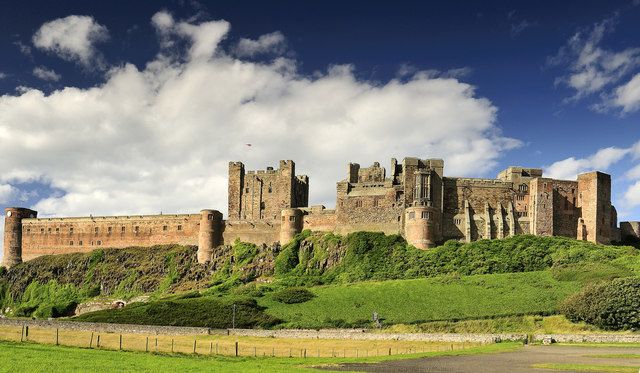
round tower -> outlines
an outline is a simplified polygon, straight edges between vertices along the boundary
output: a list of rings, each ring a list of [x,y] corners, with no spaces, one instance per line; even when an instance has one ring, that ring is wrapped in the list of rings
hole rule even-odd
[[[281,215],[280,242],[281,245],[284,245],[293,239],[295,235],[301,232],[303,224],[302,214],[302,210],[295,208],[288,209],[282,210]]]
[[[198,246],[197,257],[198,263],[205,263],[211,260],[211,257],[214,249],[222,243],[222,215],[219,211],[207,209],[200,211],[201,217],[200,222]]]
[[[418,205],[405,208],[405,224],[404,229],[407,242],[419,249],[427,249],[435,246],[438,239],[439,217],[440,212],[435,207]]]
[[[5,209],[4,245],[3,246],[4,253],[2,265],[7,268],[11,267],[22,262],[22,220],[26,218],[33,218],[37,217],[37,212],[26,208],[21,208],[13,207]]]

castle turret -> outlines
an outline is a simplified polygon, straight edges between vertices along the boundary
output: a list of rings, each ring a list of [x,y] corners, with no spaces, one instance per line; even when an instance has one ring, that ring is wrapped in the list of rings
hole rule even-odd
[[[5,208],[4,242],[3,251],[4,253],[2,265],[7,268],[11,267],[22,262],[22,220],[26,218],[34,218],[38,215],[36,211],[25,208]]]
[[[407,242],[419,249],[427,249],[435,246],[437,242],[440,238],[438,233],[440,224],[440,211],[432,206],[422,205],[416,205],[405,208],[405,224],[404,229]]]
[[[211,260],[211,257],[214,249],[222,243],[222,215],[219,211],[213,210],[203,210],[199,213],[201,214],[197,256],[198,263],[205,263]]]
[[[282,210],[281,215],[282,219],[280,231],[280,244],[284,245],[293,239],[295,235],[301,232],[303,224],[302,213],[301,209],[294,208]]]

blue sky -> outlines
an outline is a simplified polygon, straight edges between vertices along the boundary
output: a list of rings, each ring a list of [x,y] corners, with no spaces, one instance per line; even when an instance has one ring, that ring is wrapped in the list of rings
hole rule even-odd
[[[263,168],[285,158],[297,161],[298,171],[311,176],[311,202],[334,206],[335,185],[349,161],[388,164],[390,156],[444,157],[446,175],[492,177],[510,164],[545,168],[547,175],[572,179],[576,173],[597,169],[613,174],[613,199],[623,220],[640,218],[640,130],[637,123],[640,116],[640,7],[637,1],[545,1],[529,2],[497,1],[397,2],[306,2],[183,1],[147,2],[26,1],[0,4],[0,147],[6,154],[0,161],[0,203],[37,208],[41,216],[195,211],[214,207],[226,213],[226,165],[229,160],[243,160],[249,168]]]

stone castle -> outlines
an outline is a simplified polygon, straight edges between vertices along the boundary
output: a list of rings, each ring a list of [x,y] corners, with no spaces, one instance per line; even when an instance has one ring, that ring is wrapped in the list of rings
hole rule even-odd
[[[440,159],[405,158],[401,163],[392,158],[389,172],[377,162],[367,168],[354,163],[348,164],[346,178],[337,183],[336,209],[327,209],[323,206],[308,206],[309,178],[303,175],[296,175],[294,161],[280,161],[279,168],[247,172],[241,162],[229,162],[228,199],[228,218],[224,220],[221,211],[206,209],[194,214],[119,216],[97,216],[66,218],[37,218],[37,212],[26,208],[6,208],[3,265],[7,267],[43,255],[91,251],[100,247],[119,248],[173,243],[198,246],[198,262],[208,262],[219,245],[234,243],[236,239],[257,244],[286,243],[304,229],[344,234],[357,231],[379,231],[389,234],[402,234],[410,244],[421,249],[427,249],[445,240],[454,239],[468,242],[480,239],[494,239],[523,234],[546,236],[563,236],[604,244],[619,240],[621,234],[640,237],[640,222],[624,222],[618,229],[616,210],[611,204],[611,177],[598,171],[580,174],[576,181],[558,180],[543,177],[541,169],[510,167],[499,173],[497,179],[444,177],[444,161]]]

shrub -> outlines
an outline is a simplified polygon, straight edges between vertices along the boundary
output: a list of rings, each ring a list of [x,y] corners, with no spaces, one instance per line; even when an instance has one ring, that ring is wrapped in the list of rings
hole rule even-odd
[[[316,296],[312,292],[304,288],[295,287],[297,288],[286,288],[278,292],[273,295],[273,299],[279,302],[289,304],[302,303],[311,300]]]
[[[566,299],[560,309],[570,321],[578,322],[582,321],[607,330],[640,330],[640,277],[627,277],[590,285],[585,288],[580,292]]]

